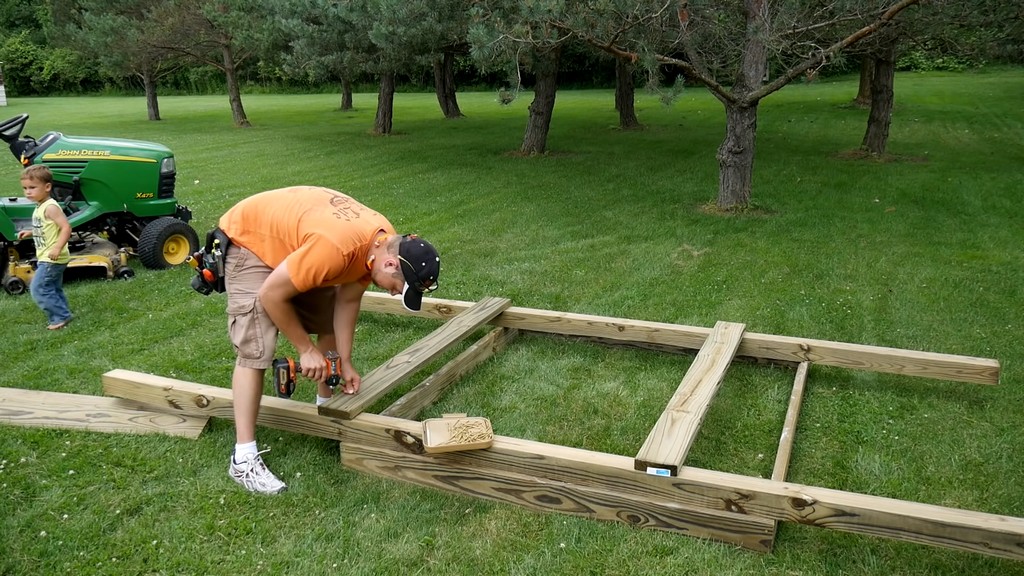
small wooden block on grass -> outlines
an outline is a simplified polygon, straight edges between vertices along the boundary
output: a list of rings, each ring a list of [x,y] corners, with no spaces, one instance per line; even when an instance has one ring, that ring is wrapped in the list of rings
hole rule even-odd
[[[208,421],[208,417],[154,411],[152,406],[125,399],[0,387],[0,423],[28,427],[83,430],[99,432],[140,433],[158,433],[195,439],[202,433]]]

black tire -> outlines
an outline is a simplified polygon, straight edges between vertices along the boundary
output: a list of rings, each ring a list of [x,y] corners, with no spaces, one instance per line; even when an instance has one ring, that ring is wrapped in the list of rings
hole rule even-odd
[[[134,278],[135,274],[134,270],[127,266],[123,266],[117,268],[114,272],[114,278],[122,280],[126,280]]]
[[[184,263],[186,258],[200,249],[198,235],[187,223],[172,217],[161,217],[147,224],[140,235],[136,252],[140,260],[147,269],[164,269]]]
[[[6,292],[11,295],[19,295],[24,294],[27,290],[26,283],[20,278],[15,276],[11,276],[3,283],[3,287]]]

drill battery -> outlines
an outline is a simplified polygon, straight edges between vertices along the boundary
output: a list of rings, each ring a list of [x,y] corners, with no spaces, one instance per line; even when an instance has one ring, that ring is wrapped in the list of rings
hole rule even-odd
[[[294,392],[296,383],[296,375],[302,371],[299,362],[289,357],[275,359],[272,364],[272,369],[275,389],[279,398],[290,398]],[[340,372],[340,358],[336,351],[330,351],[325,354],[325,361],[328,371],[328,376],[325,383],[333,390],[342,380]]]

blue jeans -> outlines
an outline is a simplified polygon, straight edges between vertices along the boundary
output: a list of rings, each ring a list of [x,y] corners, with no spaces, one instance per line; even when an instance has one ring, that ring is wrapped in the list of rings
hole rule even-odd
[[[70,320],[72,316],[63,288],[63,275],[68,264],[58,264],[40,261],[30,284],[31,295],[39,307],[44,311],[51,325],[56,324]]]

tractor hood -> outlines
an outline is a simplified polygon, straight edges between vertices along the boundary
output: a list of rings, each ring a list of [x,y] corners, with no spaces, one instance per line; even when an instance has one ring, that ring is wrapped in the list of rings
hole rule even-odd
[[[59,134],[53,146],[47,148],[39,158],[43,161],[67,160],[116,159],[128,160],[133,159],[146,159],[158,161],[173,155],[169,148],[158,143],[116,138],[83,137]]]

